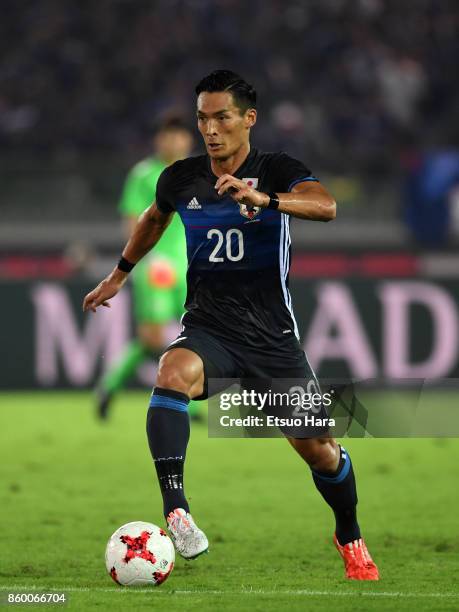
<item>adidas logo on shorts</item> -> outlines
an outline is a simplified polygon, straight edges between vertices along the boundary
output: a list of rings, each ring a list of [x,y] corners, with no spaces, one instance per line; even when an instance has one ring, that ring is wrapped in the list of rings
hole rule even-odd
[[[187,208],[193,210],[202,209],[202,207],[196,198],[197,197],[193,197],[191,201],[188,203]]]

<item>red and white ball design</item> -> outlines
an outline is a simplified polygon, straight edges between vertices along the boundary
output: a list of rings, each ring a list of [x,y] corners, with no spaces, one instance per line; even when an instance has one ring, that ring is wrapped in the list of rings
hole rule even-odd
[[[172,541],[164,530],[154,524],[137,521],[122,525],[110,538],[107,545],[105,557],[107,571],[116,583],[125,586],[160,585],[168,578],[173,569],[175,560],[175,551]]]

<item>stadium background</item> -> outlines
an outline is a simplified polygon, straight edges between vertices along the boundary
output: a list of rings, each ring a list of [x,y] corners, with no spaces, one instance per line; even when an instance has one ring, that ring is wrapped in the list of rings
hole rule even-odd
[[[457,76],[459,13],[455,1],[333,0],[284,1],[194,0],[130,0],[14,2],[8,0],[2,4],[0,31],[0,288],[2,315],[0,322],[0,397],[4,452],[23,442],[34,459],[21,467],[11,456],[6,461],[7,512],[30,519],[32,498],[17,499],[35,479],[33,461],[46,465],[66,410],[72,429],[111,454],[120,440],[110,446],[90,418],[92,400],[90,392],[98,376],[133,333],[128,290],[114,302],[112,310],[83,317],[80,306],[83,295],[112,267],[124,242],[116,207],[126,170],[150,151],[150,133],[158,117],[172,108],[184,113],[193,127],[194,85],[204,74],[218,67],[233,68],[255,85],[259,95],[259,119],[251,141],[261,149],[282,149],[305,161],[338,199],[338,218],[331,225],[293,221],[294,256],[291,277],[293,301],[305,347],[320,376],[350,375],[359,380],[376,379],[383,389],[406,377],[439,381],[459,378],[459,83]],[[131,394],[120,400],[114,425],[140,437],[135,447],[145,442],[130,421],[131,404],[137,405],[135,423],[141,425],[146,395]],[[457,443],[451,440],[441,465],[444,473],[458,452]],[[4,585],[28,575],[20,569],[0,572]],[[153,369],[143,369],[133,386],[150,387]],[[437,495],[453,506],[457,493],[438,484]],[[431,458],[435,446],[411,451]],[[459,545],[456,529],[454,543],[447,551],[452,555]],[[102,541],[109,531],[100,517]],[[206,434],[196,429],[204,450]],[[447,528],[448,520],[441,515],[439,527]],[[388,450],[395,458],[405,447]],[[94,465],[100,470],[99,456],[94,451]],[[196,130],[196,153],[202,151]],[[36,584],[41,575],[28,571]],[[50,523],[46,537],[55,537]],[[458,401],[453,390],[447,401]],[[5,545],[12,534],[3,533]]]

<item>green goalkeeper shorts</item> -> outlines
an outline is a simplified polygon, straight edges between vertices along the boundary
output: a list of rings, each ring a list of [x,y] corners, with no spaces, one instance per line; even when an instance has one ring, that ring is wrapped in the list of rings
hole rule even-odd
[[[138,263],[133,271],[132,279],[133,283],[133,292],[134,312],[137,323],[150,323],[165,324],[174,320],[179,320],[184,312],[184,304],[186,297],[186,260],[181,257],[175,258],[163,253],[153,252]]]

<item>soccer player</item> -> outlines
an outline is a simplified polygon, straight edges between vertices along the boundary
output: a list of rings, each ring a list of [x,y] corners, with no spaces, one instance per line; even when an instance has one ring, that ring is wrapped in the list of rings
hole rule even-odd
[[[97,388],[97,401],[98,415],[103,419],[107,418],[111,401],[115,393],[121,389],[146,359],[159,357],[166,345],[165,335],[168,323],[181,318],[186,295],[186,273],[187,263],[185,233],[180,217],[176,215],[172,220],[167,231],[157,243],[154,251],[150,252],[139,264],[133,273],[133,295],[134,313],[137,326],[137,338],[131,341],[118,362],[113,365],[103,377]],[[130,236],[140,215],[155,199],[156,185],[159,177],[164,169],[178,160],[189,156],[193,145],[193,135],[179,116],[169,115],[162,120],[154,136],[154,154],[136,164],[129,173],[125,183],[119,207],[127,235]],[[197,416],[199,402],[191,402],[189,411],[190,415]]]
[[[250,146],[250,132],[256,121],[256,91],[234,72],[219,69],[206,77],[196,86],[198,126],[208,154],[177,162],[163,172],[158,182],[155,203],[143,213],[114,270],[84,299],[83,309],[95,312],[99,305],[107,306],[126,281],[129,271],[156,244],[176,212],[185,224],[188,260],[186,313],[183,319],[183,331],[162,356],[147,418],[147,435],[163,498],[165,517],[178,552],[185,558],[195,557],[208,550],[208,541],[191,516],[183,485],[183,470],[190,430],[187,406],[191,398],[207,398],[209,379],[228,378],[276,379],[297,378],[315,381],[315,377],[301,348],[288,289],[288,273],[290,258],[289,220],[291,216],[311,221],[329,221],[335,218],[337,204],[304,164],[283,153],[264,153]],[[362,539],[356,515],[357,496],[354,472],[349,455],[333,438],[324,437],[288,437],[290,444],[310,467],[315,485],[334,513],[336,521],[335,544],[344,561],[347,578],[360,580],[378,580],[378,571]]]

